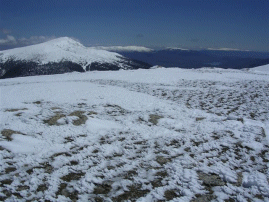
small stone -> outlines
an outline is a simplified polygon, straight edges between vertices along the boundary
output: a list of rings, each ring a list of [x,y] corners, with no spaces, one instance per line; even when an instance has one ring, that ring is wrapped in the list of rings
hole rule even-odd
[[[96,185],[96,187],[94,189],[93,193],[96,194],[108,194],[112,188],[111,186],[112,182],[108,181],[109,182],[103,182],[105,183]]]
[[[75,111],[71,113],[70,112],[69,116],[76,116],[79,118],[73,121],[73,125],[78,126],[86,123],[87,119],[88,119],[87,116],[84,115],[85,112],[83,111]]]
[[[58,120],[66,116],[63,114],[57,114],[55,115],[50,118],[46,120],[44,120],[44,124],[45,123],[51,126],[53,125],[57,125],[57,126],[62,124],[58,123]]]
[[[44,184],[42,184],[38,186],[37,191],[42,191],[42,192],[47,190],[48,189],[46,185]]]
[[[5,129],[1,131],[2,136],[4,136],[8,141],[12,141],[13,140],[12,137],[13,134],[23,134],[20,132],[9,129]]]
[[[155,125],[159,124],[158,123],[158,120],[164,117],[156,114],[150,114],[149,117],[149,122],[150,122]]]
[[[74,180],[78,180],[86,174],[82,172],[80,173],[69,173],[69,174],[62,177],[61,178],[63,181],[70,182]]]
[[[97,115],[97,112],[93,111],[90,111],[86,114],[90,116],[93,115]]]
[[[203,117],[196,117],[196,121],[201,121],[207,118]]]
[[[41,104],[41,101],[34,101],[36,102],[32,102],[35,104]]]
[[[196,194],[196,198],[191,200],[191,202],[208,202],[216,198],[216,196],[210,194],[206,195],[202,195],[198,194],[197,196]]]
[[[165,158],[161,156],[158,156],[156,159],[157,162],[161,165],[165,164],[171,161],[171,159]]]
[[[215,174],[208,174],[202,173],[198,173],[199,179],[202,180],[204,185],[207,186],[211,187],[212,186],[224,186],[225,184],[219,176]]]
[[[30,187],[26,185],[20,185],[19,187],[18,185],[17,191],[19,191],[28,190]]]
[[[10,173],[16,171],[16,168],[14,167],[9,167],[5,169],[5,173]]]
[[[176,190],[166,190],[164,194],[164,195],[167,200],[171,200],[177,197],[179,197],[179,195]]]
[[[9,185],[14,181],[10,179],[7,179],[0,181],[0,184],[7,184]]]

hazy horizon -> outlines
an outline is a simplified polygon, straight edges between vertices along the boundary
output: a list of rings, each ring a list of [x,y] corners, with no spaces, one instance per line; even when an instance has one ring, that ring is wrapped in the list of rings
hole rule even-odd
[[[90,1],[82,0],[75,1],[67,0],[37,2],[32,0],[20,1],[11,0],[9,1],[1,1],[0,12],[1,16],[0,21],[0,50],[30,45],[46,41],[57,37],[66,36],[76,38],[85,46],[144,46],[150,48],[176,47],[186,49],[232,49],[269,52],[269,16],[268,11],[269,5],[269,1],[263,0],[259,1],[243,0],[208,1],[194,0],[189,1],[162,0],[156,1],[150,0],[144,1],[140,0],[136,1],[112,0],[94,0]]]

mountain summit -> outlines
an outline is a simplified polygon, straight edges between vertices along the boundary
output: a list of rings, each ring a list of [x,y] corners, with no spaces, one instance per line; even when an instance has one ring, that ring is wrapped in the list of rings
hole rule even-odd
[[[150,68],[149,64],[138,61],[132,60],[123,56],[120,54],[103,50],[98,50],[86,47],[74,39],[67,37],[62,37],[50,41],[34,45],[2,51],[0,51],[0,78],[8,78],[22,76],[57,74],[62,73],[76,71],[80,72],[98,70],[112,70],[127,69]]]

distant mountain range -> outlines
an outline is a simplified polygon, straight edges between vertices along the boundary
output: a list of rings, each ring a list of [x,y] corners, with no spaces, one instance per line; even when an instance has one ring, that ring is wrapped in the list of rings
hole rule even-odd
[[[209,67],[231,68],[234,69],[250,68],[259,66],[269,64],[269,52],[238,51],[232,50],[194,50],[174,49],[170,49],[147,51],[124,51],[115,49],[114,51],[132,59],[143,61],[152,65],[158,65],[166,67],[194,68]]]
[[[236,50],[191,50],[176,48],[168,48],[161,50],[155,50],[144,47],[134,46],[86,47],[77,41],[67,37],[62,37],[44,43],[18,48],[0,51],[0,78],[10,78],[24,76],[58,74],[75,71],[79,72],[92,71],[96,70],[100,71],[126,69],[140,69],[138,68],[148,69],[153,66],[157,65],[165,67],[193,68],[210,67],[230,68],[235,69],[250,68],[259,66],[269,64],[269,52],[240,51]]]
[[[108,70],[131,69],[143,68],[147,69],[151,67],[151,65],[146,63],[128,58],[120,54],[103,50],[99,50],[92,48],[85,47],[80,43],[68,37],[62,37],[44,43],[18,48],[2,51],[0,51],[0,78],[9,78],[23,76],[58,74],[75,71],[81,72],[99,70]]]

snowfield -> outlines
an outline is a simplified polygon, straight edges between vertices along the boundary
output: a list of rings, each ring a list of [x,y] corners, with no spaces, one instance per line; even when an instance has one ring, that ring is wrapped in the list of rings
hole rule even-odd
[[[212,68],[193,69],[189,70],[176,68],[103,72],[70,73],[59,75],[29,77],[0,80],[0,186],[0,201],[138,201],[142,202],[161,201],[269,201],[269,71],[255,70],[228,70]]]

